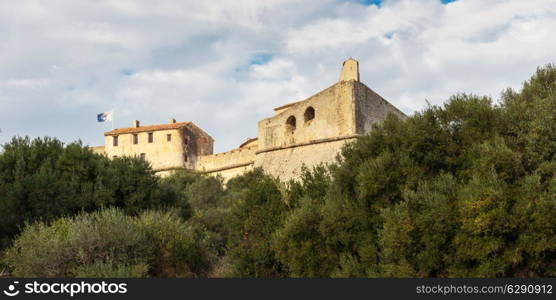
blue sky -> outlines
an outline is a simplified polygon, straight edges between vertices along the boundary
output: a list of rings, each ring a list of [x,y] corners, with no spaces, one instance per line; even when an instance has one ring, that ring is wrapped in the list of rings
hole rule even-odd
[[[0,65],[0,145],[15,136],[54,136],[68,142],[79,139],[90,145],[103,145],[103,132],[109,129],[109,124],[96,123],[96,114],[114,109],[116,127],[128,127],[135,118],[146,124],[164,123],[172,117],[180,121],[193,121],[215,138],[215,151],[225,151],[236,147],[247,138],[256,136],[256,122],[272,115],[274,107],[303,99],[337,82],[342,61],[351,56],[359,60],[363,82],[408,114],[426,107],[425,99],[439,105],[455,93],[464,92],[488,95],[497,99],[501,90],[507,87],[518,88],[539,66],[555,61],[556,43],[552,32],[556,25],[556,0],[523,1],[519,0],[460,0],[456,1],[422,0],[349,1],[341,0],[306,1],[298,0],[236,1],[217,0],[209,1],[160,0],[155,3],[147,0],[55,1],[22,0],[4,2],[0,8]]]
[[[382,2],[382,0],[362,0],[359,2],[365,5],[373,5],[380,6]]]
[[[359,4],[360,3],[364,5],[375,5],[380,7],[383,1],[381,0],[359,0]],[[457,1],[455,0],[437,0],[444,4],[448,4],[449,3]]]

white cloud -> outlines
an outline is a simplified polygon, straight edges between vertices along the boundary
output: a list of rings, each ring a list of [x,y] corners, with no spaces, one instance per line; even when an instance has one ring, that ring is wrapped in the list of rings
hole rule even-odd
[[[26,88],[37,88],[46,86],[48,84],[48,80],[43,78],[44,79],[12,79],[1,81],[0,82],[0,87],[7,87]]]
[[[237,146],[247,137],[256,136],[256,122],[273,114],[273,107],[302,99],[327,87],[337,80],[342,60],[352,56],[360,61],[362,81],[407,113],[423,108],[426,100],[438,105],[454,93],[463,92],[491,95],[496,98],[503,87],[517,87],[539,66],[555,61],[556,43],[552,32],[556,25],[556,0],[523,1],[519,0],[461,0],[445,5],[436,0],[387,0],[379,7],[362,5],[357,1],[333,0],[318,1],[284,0],[201,1],[163,0],[154,3],[148,0],[58,1],[23,0],[3,3],[0,9],[0,33],[3,38],[0,60],[0,143],[8,141],[13,135],[56,136],[68,141],[80,138],[88,144],[102,144],[103,124],[94,123],[96,113],[112,109],[116,110],[116,127],[128,126],[133,119],[140,119],[144,125],[165,122],[169,117],[194,121],[216,139],[216,151],[224,151]]]

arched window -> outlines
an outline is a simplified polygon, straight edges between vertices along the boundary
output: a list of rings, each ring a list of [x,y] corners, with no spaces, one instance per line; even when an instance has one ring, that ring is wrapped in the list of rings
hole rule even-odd
[[[310,106],[305,110],[304,117],[305,122],[309,121],[315,118],[315,112],[314,108]]]
[[[292,132],[296,129],[296,118],[293,116],[289,116],[286,122],[286,128],[287,132],[291,133]]]

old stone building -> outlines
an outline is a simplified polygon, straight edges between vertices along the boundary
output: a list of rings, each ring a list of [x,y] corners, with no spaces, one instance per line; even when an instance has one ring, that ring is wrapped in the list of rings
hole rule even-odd
[[[104,154],[111,158],[122,156],[136,156],[148,160],[155,170],[162,175],[169,174],[172,170],[180,168],[195,169],[198,157],[209,155],[213,154],[213,138],[201,129],[191,122],[177,122],[173,118],[166,124],[141,126],[138,120],[133,121],[132,127],[115,129],[105,133],[105,146],[101,147],[94,147],[93,151]]]
[[[283,180],[287,180],[298,176],[302,165],[310,167],[323,162],[332,162],[345,143],[371,130],[373,124],[380,122],[390,113],[403,118],[404,114],[360,81],[358,62],[350,58],[344,62],[338,82],[324,90],[304,100],[287,104],[274,109],[274,116],[258,121],[258,137],[249,139],[236,149],[224,153],[213,154],[213,139],[206,133],[191,122],[178,122],[171,120],[169,124],[146,126],[139,126],[139,121],[134,121],[134,127],[115,129],[105,133],[105,146],[93,149],[110,157],[126,155],[135,155],[147,159],[156,171],[163,175],[179,168],[185,168],[221,176],[227,179],[231,178],[255,167],[260,167],[266,172]]]

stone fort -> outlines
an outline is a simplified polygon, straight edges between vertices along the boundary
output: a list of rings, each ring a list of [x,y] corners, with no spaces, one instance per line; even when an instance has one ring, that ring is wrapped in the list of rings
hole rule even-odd
[[[274,109],[274,115],[258,122],[257,137],[249,139],[231,151],[213,154],[214,139],[207,133],[191,122],[178,122],[173,118],[166,124],[142,126],[139,121],[135,120],[132,127],[115,129],[104,133],[106,146],[93,147],[94,151],[112,158],[120,156],[137,156],[148,160],[157,174],[164,176],[178,169],[188,169],[221,176],[226,180],[259,166],[267,173],[285,181],[299,176],[303,164],[310,168],[321,163],[333,162],[344,144],[371,130],[373,125],[384,120],[389,113],[405,118],[403,113],[360,81],[359,62],[351,58],[343,63],[338,82],[306,99],[281,106]]]

